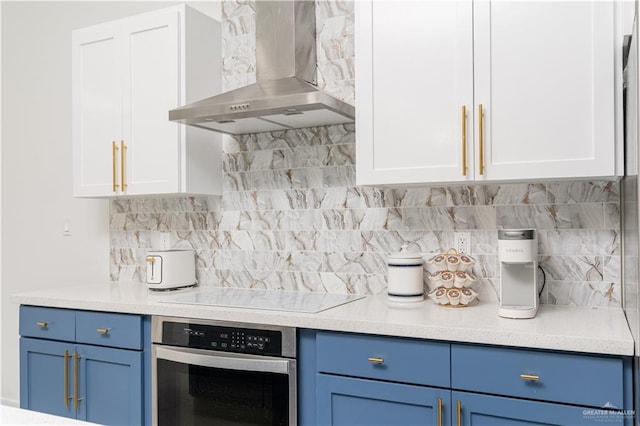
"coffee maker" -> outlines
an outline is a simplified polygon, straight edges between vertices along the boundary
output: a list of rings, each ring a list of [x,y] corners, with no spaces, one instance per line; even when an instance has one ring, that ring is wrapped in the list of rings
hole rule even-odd
[[[539,300],[537,281],[537,269],[538,265],[537,258],[538,253],[537,236],[535,230],[531,229],[521,230],[498,230],[498,250],[500,270],[500,301],[498,315],[507,318],[533,318],[536,314],[538,308]]]

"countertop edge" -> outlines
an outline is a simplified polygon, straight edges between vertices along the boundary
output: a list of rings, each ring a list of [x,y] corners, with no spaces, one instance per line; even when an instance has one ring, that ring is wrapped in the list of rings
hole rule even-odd
[[[591,316],[596,312],[618,323],[613,326],[627,329],[616,338],[609,338],[555,334],[537,335],[521,330],[512,330],[478,326],[446,326],[388,319],[383,316],[378,319],[358,317],[357,301],[315,314],[240,308],[188,306],[151,301],[132,302],[125,300],[112,301],[106,300],[80,300],[65,296],[63,291],[60,295],[53,295],[48,291],[13,294],[10,301],[16,304],[134,314],[184,317],[252,323],[258,323],[311,329],[437,340],[455,343],[465,343],[589,353],[594,354],[632,356],[634,352],[634,343],[622,309],[608,308],[600,309],[553,307],[543,305],[538,321],[543,321],[545,315],[563,315],[563,308],[572,314],[582,314]],[[385,299],[378,296],[368,296],[373,304]],[[519,326],[518,320],[507,320],[502,324]],[[528,320],[532,326],[538,324],[534,320]]]

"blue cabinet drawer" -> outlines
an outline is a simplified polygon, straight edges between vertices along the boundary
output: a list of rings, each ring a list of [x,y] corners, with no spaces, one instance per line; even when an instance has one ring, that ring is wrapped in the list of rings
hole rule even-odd
[[[19,332],[22,337],[29,337],[44,338],[54,340],[75,341],[75,311],[63,309],[28,306],[20,306],[19,325]]]
[[[414,339],[327,332],[317,332],[317,367],[320,372],[422,385],[449,387],[450,383],[450,348],[448,343],[430,342]]]
[[[531,350],[453,344],[451,349],[452,387],[457,390],[464,390],[550,401],[577,404],[595,407],[610,405],[620,408],[624,407],[624,362],[622,358],[550,352]]]
[[[112,347],[136,349],[142,349],[143,345],[142,336],[143,336],[142,317],[138,315],[82,311],[78,311],[76,315],[76,341],[79,343],[85,343]]]

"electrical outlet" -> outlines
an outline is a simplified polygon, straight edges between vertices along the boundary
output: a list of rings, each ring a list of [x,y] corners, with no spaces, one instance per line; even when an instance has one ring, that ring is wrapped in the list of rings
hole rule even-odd
[[[171,239],[170,235],[172,235],[168,232],[160,232],[159,239],[160,250],[169,250],[171,245]]]
[[[470,233],[462,232],[455,232],[454,235],[454,247],[459,253],[464,254],[470,254]]]

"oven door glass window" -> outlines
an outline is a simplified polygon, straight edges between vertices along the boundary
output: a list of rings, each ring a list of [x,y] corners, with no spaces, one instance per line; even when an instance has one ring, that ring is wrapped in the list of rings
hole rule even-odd
[[[231,370],[185,364],[157,358],[157,404],[159,425],[203,425],[207,424],[219,426],[236,425],[288,425],[289,407],[288,376],[284,374]]]

